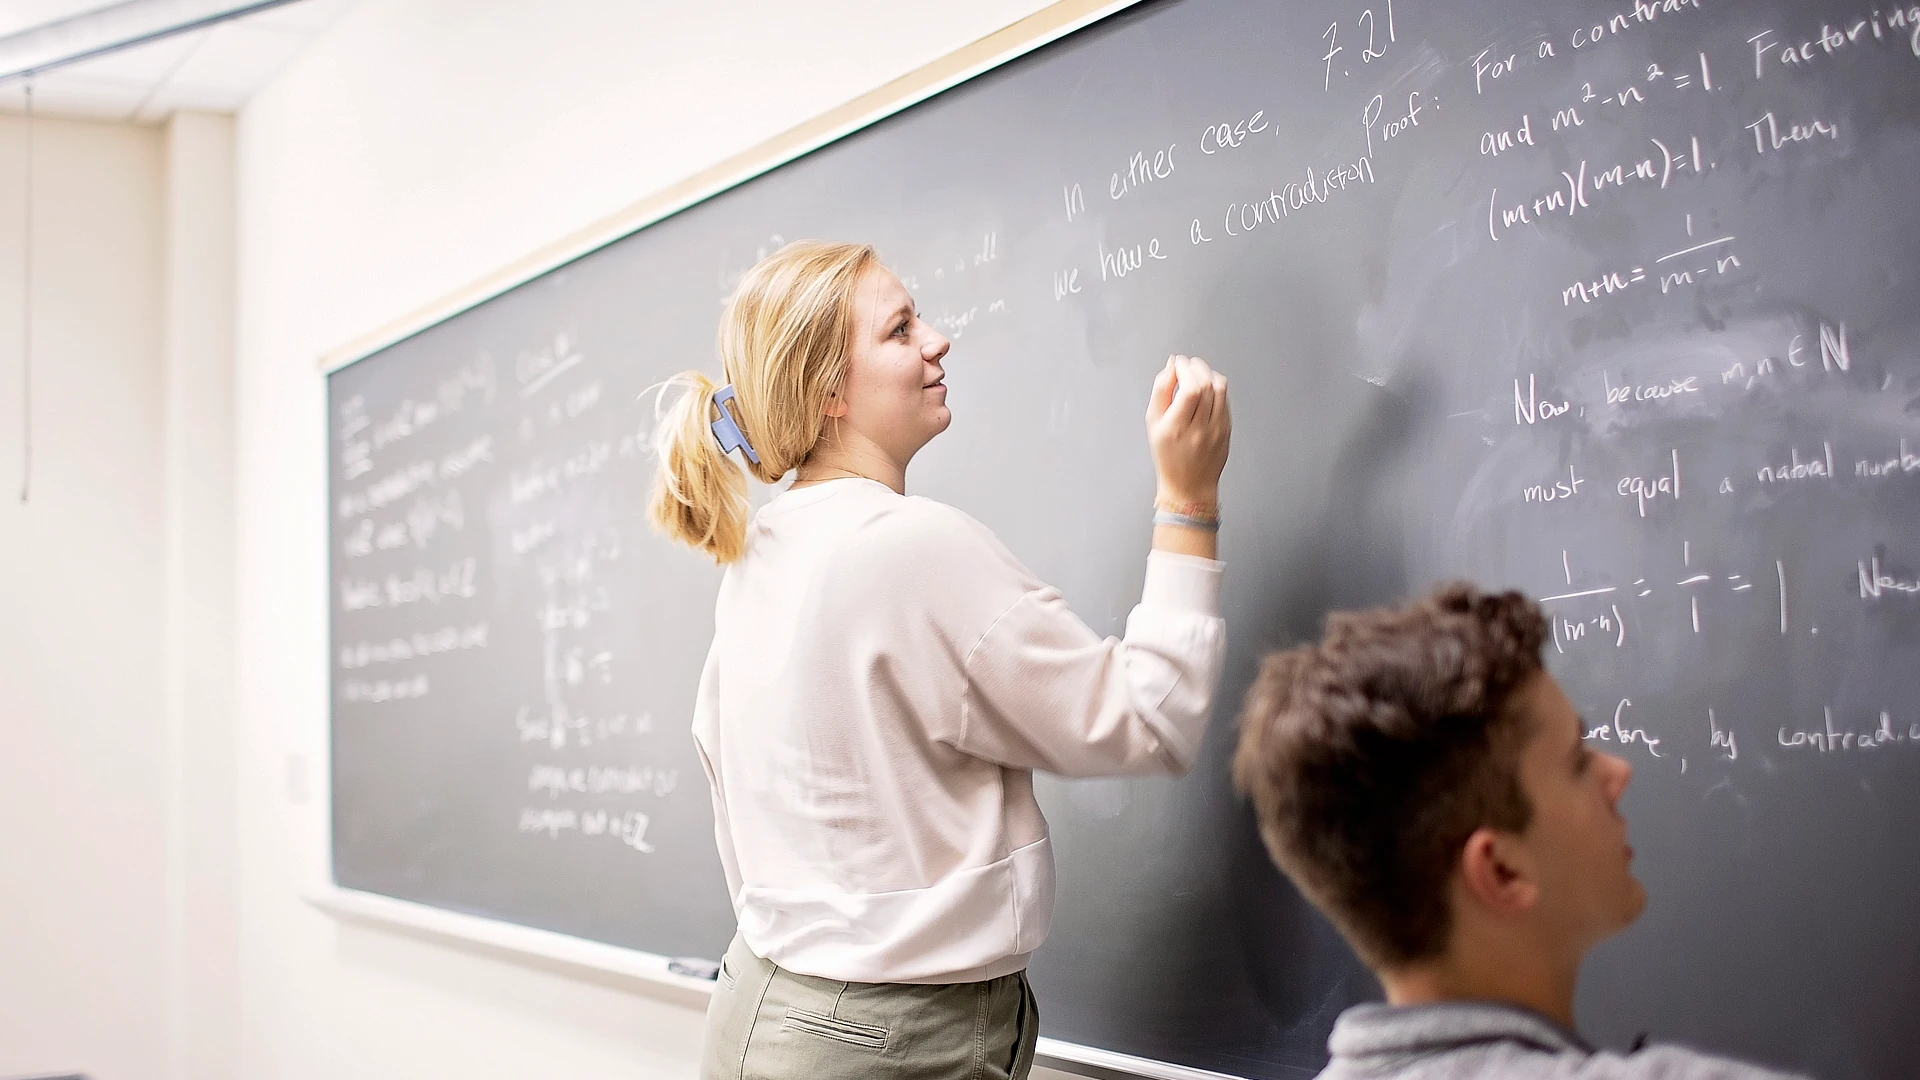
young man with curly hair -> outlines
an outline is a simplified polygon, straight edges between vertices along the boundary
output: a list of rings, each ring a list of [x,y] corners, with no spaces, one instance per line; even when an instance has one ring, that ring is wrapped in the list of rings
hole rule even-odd
[[[1384,985],[1387,1003],[1356,1006],[1339,1017],[1328,1043],[1332,1059],[1321,1080],[1448,1080],[1485,1077],[1569,1080],[1780,1080],[1781,1074],[1672,1046],[1654,1046],[1623,1055],[1593,1050],[1574,1031],[1573,1004],[1580,963],[1594,945],[1632,923],[1645,905],[1618,804],[1632,773],[1628,763],[1587,745],[1579,716],[1539,658],[1549,627],[1536,604],[1515,592],[1488,594],[1455,582],[1406,607],[1330,615],[1322,641],[1269,656],[1247,698],[1235,766],[1236,783],[1251,797],[1269,853],[1305,896],[1330,918]]]

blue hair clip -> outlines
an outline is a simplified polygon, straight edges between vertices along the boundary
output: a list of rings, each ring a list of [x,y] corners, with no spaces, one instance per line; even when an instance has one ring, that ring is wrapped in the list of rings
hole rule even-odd
[[[739,427],[726,403],[736,399],[734,387],[730,383],[714,393],[713,400],[720,414],[719,418],[712,421],[710,425],[723,453],[728,453],[737,448],[742,450],[753,464],[759,465],[760,458],[752,445]]]

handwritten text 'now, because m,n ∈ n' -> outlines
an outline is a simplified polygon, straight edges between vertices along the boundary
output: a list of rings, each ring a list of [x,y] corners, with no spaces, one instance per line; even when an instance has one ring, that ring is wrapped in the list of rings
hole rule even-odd
[[[1735,361],[1720,373],[1721,384],[1739,384],[1750,390],[1762,377],[1777,374],[1779,361],[1784,360],[1789,369],[1810,368],[1812,362],[1802,334],[1795,334],[1788,343],[1783,356],[1761,355],[1750,374],[1744,361]],[[1821,370],[1828,373],[1848,373],[1851,367],[1851,356],[1846,323],[1831,324],[1821,321],[1818,332]]]
[[[1620,386],[1613,386],[1609,373],[1603,372],[1603,389],[1607,405],[1618,406],[1636,402],[1655,402],[1698,393],[1702,390],[1697,376],[1677,377],[1650,383],[1630,383]],[[1524,389],[1517,377],[1513,382],[1514,421],[1517,426],[1529,426],[1567,415],[1576,409],[1570,399],[1559,395],[1551,395],[1546,399],[1540,399],[1535,374],[1529,373]]]

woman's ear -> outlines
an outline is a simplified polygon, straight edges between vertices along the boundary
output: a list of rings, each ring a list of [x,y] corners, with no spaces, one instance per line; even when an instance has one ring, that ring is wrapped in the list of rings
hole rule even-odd
[[[828,417],[834,419],[844,418],[848,411],[848,407],[845,398],[837,392],[830,392],[827,398],[823,413]]]

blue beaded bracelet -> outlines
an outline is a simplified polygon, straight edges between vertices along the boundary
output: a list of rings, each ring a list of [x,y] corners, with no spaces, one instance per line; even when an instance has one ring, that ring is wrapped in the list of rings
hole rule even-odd
[[[1220,526],[1219,521],[1176,513],[1159,509],[1153,516],[1153,524],[1175,526],[1217,533]]]

